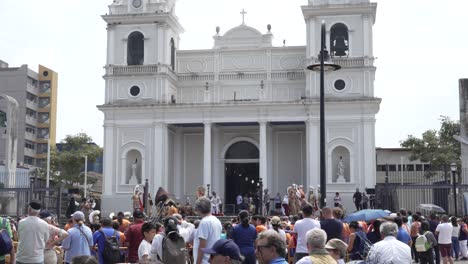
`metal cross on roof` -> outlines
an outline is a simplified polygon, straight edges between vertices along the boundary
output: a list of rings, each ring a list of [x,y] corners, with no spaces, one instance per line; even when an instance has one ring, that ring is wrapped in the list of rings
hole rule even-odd
[[[241,13],[240,11],[240,13],[242,16],[242,24],[245,24],[245,14],[247,14],[247,13],[243,8]]]

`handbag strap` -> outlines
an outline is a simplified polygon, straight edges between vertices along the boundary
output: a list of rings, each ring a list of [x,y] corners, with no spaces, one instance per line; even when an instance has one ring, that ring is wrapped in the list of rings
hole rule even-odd
[[[89,247],[91,247],[91,243],[89,241],[87,237],[83,231],[80,227],[80,226],[76,228],[80,231],[80,232],[85,238],[87,242]]]

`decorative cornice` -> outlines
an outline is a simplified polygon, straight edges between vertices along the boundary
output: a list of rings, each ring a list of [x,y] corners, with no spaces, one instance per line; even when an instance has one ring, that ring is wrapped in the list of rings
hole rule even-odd
[[[156,13],[132,14],[105,15],[102,16],[103,20],[110,24],[145,24],[164,23],[168,25],[179,33],[183,33],[184,29],[177,19],[172,13],[166,12]]]
[[[375,23],[377,4],[375,3],[368,3],[364,4],[349,4],[331,5],[327,5],[311,6],[313,5],[306,6],[302,6],[303,15],[305,19],[315,19],[316,17],[323,16],[349,15],[367,15],[371,16],[373,24]]]

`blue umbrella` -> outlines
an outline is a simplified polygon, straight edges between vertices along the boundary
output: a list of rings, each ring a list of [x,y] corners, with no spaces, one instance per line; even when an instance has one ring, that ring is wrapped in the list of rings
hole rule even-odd
[[[345,222],[358,221],[369,221],[380,218],[384,217],[389,216],[390,213],[387,211],[379,209],[366,209],[347,215],[344,219]]]

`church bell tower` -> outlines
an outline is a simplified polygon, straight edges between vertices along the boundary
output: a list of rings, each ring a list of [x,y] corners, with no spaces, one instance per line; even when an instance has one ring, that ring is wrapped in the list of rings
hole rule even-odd
[[[107,23],[107,52],[106,73],[104,77],[106,83],[105,104],[129,104],[145,102],[150,102],[154,104],[162,104],[169,103],[176,97],[175,70],[176,53],[179,43],[179,34],[184,31],[175,14],[175,0],[115,0],[109,7],[109,14],[102,16]]]

